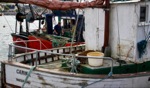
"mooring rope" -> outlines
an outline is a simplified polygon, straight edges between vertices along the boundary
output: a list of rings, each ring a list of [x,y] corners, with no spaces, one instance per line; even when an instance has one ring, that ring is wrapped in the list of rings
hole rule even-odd
[[[37,66],[32,66],[27,74],[27,75],[23,83],[21,88],[25,88],[24,87],[29,77],[32,72],[36,67]]]
[[[107,76],[104,78],[97,81],[92,82],[94,83],[88,84],[87,85],[80,87],[83,88],[84,88],[94,84],[98,82],[100,82],[112,76],[113,72],[111,70],[108,75],[109,76]]]
[[[24,86],[26,83],[29,77],[32,72],[37,66],[38,53],[38,50],[36,53],[36,65],[31,67],[28,73],[27,74],[27,75],[23,83],[21,88],[24,88]]]

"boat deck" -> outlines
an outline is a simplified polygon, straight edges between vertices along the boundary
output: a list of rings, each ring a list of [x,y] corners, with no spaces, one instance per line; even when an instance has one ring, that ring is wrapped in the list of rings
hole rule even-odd
[[[64,60],[59,59],[61,60],[53,61],[55,62],[44,63],[40,65],[37,66],[37,67],[51,70],[59,71],[63,72],[61,71],[65,72],[69,72],[71,67],[63,66],[63,64],[67,64],[62,62]],[[90,69],[97,70],[97,69],[110,68],[112,66],[112,62],[109,60],[104,60],[103,65],[102,66],[98,66],[94,67],[96,66],[91,66],[87,63],[85,64],[81,64],[77,66],[77,68],[79,71],[79,73],[81,68],[85,68],[85,67]],[[119,66],[119,63],[115,60],[113,60],[113,66]]]
[[[70,72],[71,67],[70,63],[68,64],[61,61],[65,58],[69,58],[75,55],[75,58],[80,61],[80,64],[76,66],[78,73],[89,74],[107,74],[112,70],[113,70],[113,74],[121,74],[134,73],[141,72],[149,70],[150,65],[150,62],[140,63],[136,63],[126,62],[122,60],[118,60],[107,57],[102,57],[104,60],[103,65],[98,67],[89,66],[88,63],[88,58],[90,57],[86,57],[87,53],[92,51],[85,51],[85,46],[83,45],[76,45],[78,46],[73,46],[72,51],[73,54],[67,54],[71,51],[70,47],[55,48],[47,51],[39,51],[22,54],[19,55],[12,59],[20,63],[32,66],[38,66],[39,68],[43,68],[49,70],[53,70],[60,72]],[[113,65],[112,63],[113,60]],[[80,53],[81,52],[83,53]],[[68,65],[70,66],[67,66]]]
[[[52,62],[42,64],[37,66],[37,67],[47,69],[58,71],[69,72],[65,69],[61,68],[62,64],[61,66],[62,61],[60,60]]]

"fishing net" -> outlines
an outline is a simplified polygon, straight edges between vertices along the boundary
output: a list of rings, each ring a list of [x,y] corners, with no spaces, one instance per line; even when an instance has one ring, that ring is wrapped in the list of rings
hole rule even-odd
[[[64,45],[71,39],[69,38],[68,38],[60,36],[50,35],[46,35],[45,37],[52,41],[52,46],[53,48],[58,47],[66,46]]]
[[[59,47],[66,46],[64,45],[68,42],[66,40],[62,39],[53,38],[52,41],[52,46],[55,47]]]

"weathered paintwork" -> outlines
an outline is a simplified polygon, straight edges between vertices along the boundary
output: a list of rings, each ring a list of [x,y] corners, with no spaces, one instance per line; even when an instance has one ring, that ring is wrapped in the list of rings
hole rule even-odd
[[[150,55],[149,44],[148,42],[147,51],[147,55],[142,56],[144,58],[139,60],[138,56],[137,47],[137,43],[145,38],[144,30],[148,29],[149,27],[149,22],[143,24],[139,22],[140,8],[140,6],[145,5],[149,7],[150,3],[148,0],[146,3],[144,2],[137,1],[132,3],[127,1],[123,3],[111,3],[110,14],[110,32],[109,45],[111,48],[112,53],[112,57],[126,60],[127,61],[131,60],[133,62],[141,62],[146,61],[150,59]],[[140,72],[136,73],[120,74],[114,74],[109,78],[105,78],[109,76],[108,75],[108,74],[103,75],[99,74],[100,75],[88,74],[82,74],[66,72],[63,72],[57,69],[50,70],[48,69],[36,68],[31,74],[25,85],[25,87],[41,87],[45,88],[50,87],[55,88],[59,88],[61,87],[66,88],[70,87],[79,88],[86,86],[92,88],[102,88],[130,88],[128,87],[137,88],[141,88],[145,87],[146,88],[150,87],[150,72],[148,71]],[[2,62],[2,81],[3,87],[9,86],[14,87],[20,87],[23,83],[27,73],[32,66],[31,65],[35,65],[35,64],[39,65],[43,63],[47,63],[51,61],[59,60],[61,58],[52,55],[52,54],[48,55],[47,53],[28,53],[28,55],[24,54],[25,55],[16,56],[13,60],[19,61],[17,62],[7,61]],[[102,47],[104,42],[104,9],[93,8],[91,9],[85,9],[85,14],[84,12],[85,18],[85,38],[86,50],[101,50]],[[64,53],[70,51],[69,47],[65,49],[59,48],[61,49],[51,50],[51,52]],[[148,13],[148,22],[150,18],[149,10]],[[37,63],[35,62],[37,57]],[[148,34],[149,30],[147,30]],[[30,61],[30,63],[28,62],[26,61]],[[26,64],[30,64],[28,65],[24,65]],[[91,85],[89,84],[94,83]],[[76,50],[76,48],[73,49]],[[17,63],[20,62],[22,63]],[[14,74],[13,76],[11,75]]]
[[[144,72],[125,74],[115,74],[109,78],[105,78],[108,77],[108,74],[102,75],[86,74],[72,73],[64,71],[57,69],[45,69],[37,67],[36,68],[36,69],[31,73],[29,78],[26,82],[25,87],[30,87],[55,88],[73,88],[90,87],[88,88],[95,87],[104,87],[115,88],[134,87],[132,88],[141,87],[149,87],[150,85],[150,73],[148,72]],[[51,56],[47,56],[49,55],[42,52],[39,52],[38,55],[38,59],[36,64],[36,52],[32,52],[28,53],[19,55],[12,59],[12,61],[3,61],[2,64],[2,85],[7,88],[9,85],[9,88],[20,87],[21,87],[24,82],[25,78],[26,78],[27,74],[32,66],[33,65],[40,65],[43,63],[47,63],[56,61],[60,59],[60,56],[56,56],[51,54],[48,54]],[[52,51],[55,53],[65,53],[69,52],[69,47],[63,47],[61,48],[51,49],[50,52]],[[84,46],[80,45],[78,46],[73,46],[73,52],[81,51],[85,49]],[[95,83],[93,84],[91,86],[91,83]]]
[[[124,74],[114,75],[111,77],[106,79],[107,75],[95,75],[79,74],[75,74],[68,72],[63,72],[56,70],[51,70],[39,68],[36,68],[30,75],[30,76],[25,85],[25,87],[31,87],[54,88],[80,88],[86,86],[90,88],[92,87],[97,88],[105,87],[110,88],[124,88],[128,87],[137,88],[137,87],[141,88],[145,87],[146,88],[150,86],[150,73],[142,72],[144,73],[128,74]],[[27,75],[27,73],[31,67],[32,66],[25,65],[20,63],[12,62],[2,62],[5,74],[3,74],[4,80],[3,86],[4,84],[12,87],[13,86],[17,86],[21,87]],[[88,84],[92,84],[90,83],[94,83],[94,84],[87,86]],[[100,82],[95,82],[98,81]],[[13,73],[13,77],[12,75]],[[100,81],[101,80],[103,81]]]
[[[138,56],[139,54],[137,50],[137,43],[145,39],[145,37],[149,32],[150,31],[149,29],[150,23],[149,25],[150,15],[149,7],[150,3],[148,0],[145,4],[145,2],[135,1],[125,1],[121,2],[112,2],[110,6],[110,23],[109,42],[109,46],[111,49],[111,56],[115,58],[118,58],[123,60],[135,62],[135,63],[140,62],[146,61],[150,60],[150,45],[148,41],[146,52],[143,56],[144,57],[140,58]],[[104,42],[104,26],[105,20],[104,22],[105,13],[104,9],[97,9],[91,8],[93,9],[85,9],[85,14],[84,12],[85,18],[85,29],[86,29],[84,33],[85,37],[84,36],[85,40],[86,48],[88,50],[100,50],[101,52]],[[146,6],[148,7],[147,16],[147,22],[139,22],[140,12],[140,7],[142,6]]]

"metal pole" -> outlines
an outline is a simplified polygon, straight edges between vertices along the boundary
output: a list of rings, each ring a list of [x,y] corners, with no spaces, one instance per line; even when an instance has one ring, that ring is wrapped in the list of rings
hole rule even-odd
[[[35,66],[37,67],[38,55],[38,51],[36,51],[36,65]]]
[[[109,23],[110,9],[110,1],[109,0],[105,0],[106,2],[105,6],[107,7],[105,9],[104,7],[105,13],[105,25],[104,38],[104,44],[102,48],[103,53],[104,52],[106,47],[108,46],[109,42]]]
[[[9,49],[8,56],[8,61],[12,61],[12,47],[13,46],[9,45]]]

